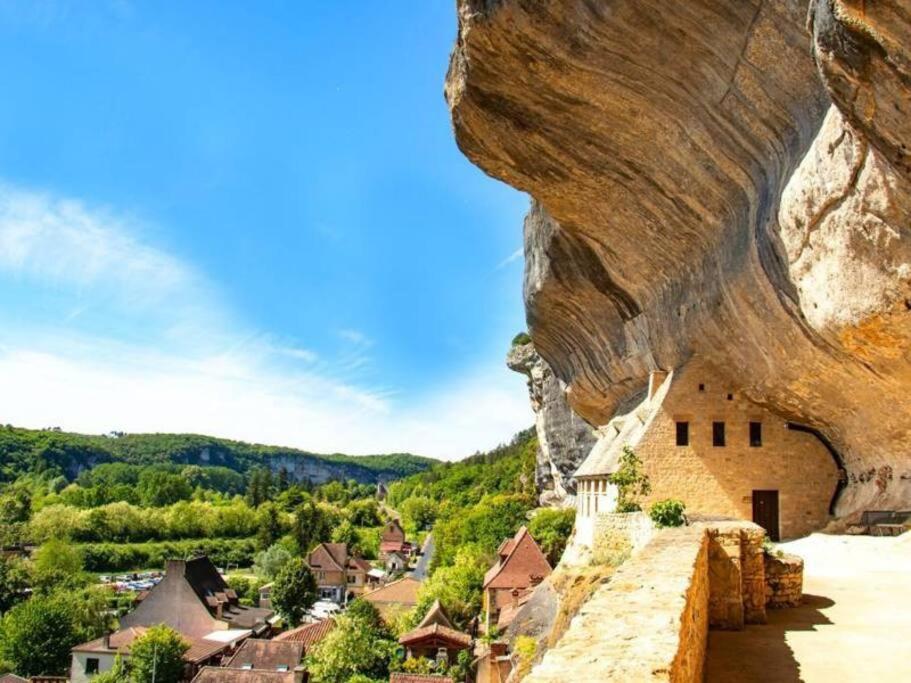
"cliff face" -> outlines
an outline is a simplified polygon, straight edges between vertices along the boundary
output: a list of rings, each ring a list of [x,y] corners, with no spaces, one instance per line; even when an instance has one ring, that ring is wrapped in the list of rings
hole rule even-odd
[[[458,0],[459,33],[446,84],[458,145],[483,170],[532,195],[533,205],[525,225],[527,319],[535,347],[564,384],[571,407],[592,424],[607,423],[619,402],[645,386],[649,370],[676,368],[698,354],[750,399],[791,420],[818,428],[844,457],[849,479],[836,512],[906,505],[911,498],[911,251],[911,172],[907,155],[911,108],[911,18],[900,0],[871,3],[832,0],[717,3],[713,1]]]
[[[539,445],[536,467],[536,483],[540,505],[557,507],[573,505],[576,488],[573,474],[590,451],[596,440],[591,426],[573,412],[566,399],[562,382],[556,377],[548,365],[535,350],[532,343],[513,345],[507,357],[507,364],[510,369],[525,375],[528,379],[529,398],[536,417],[536,429]]]

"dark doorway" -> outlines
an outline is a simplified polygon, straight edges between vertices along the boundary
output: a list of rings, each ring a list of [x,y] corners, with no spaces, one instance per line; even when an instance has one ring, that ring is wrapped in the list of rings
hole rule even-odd
[[[780,541],[779,530],[779,492],[776,490],[753,490],[752,495],[753,522],[764,528],[767,532],[770,539],[775,542]]]

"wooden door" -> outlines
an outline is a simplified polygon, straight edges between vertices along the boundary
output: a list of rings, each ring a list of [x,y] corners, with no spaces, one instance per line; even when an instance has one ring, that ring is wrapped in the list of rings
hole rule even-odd
[[[779,492],[776,490],[753,490],[752,495],[753,522],[766,529],[770,539],[776,542],[780,540],[779,531]]]

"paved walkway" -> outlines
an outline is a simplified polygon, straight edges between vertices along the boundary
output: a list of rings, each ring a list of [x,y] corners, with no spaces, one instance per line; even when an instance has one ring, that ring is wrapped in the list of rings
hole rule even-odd
[[[711,683],[794,682],[825,683],[911,681],[911,532],[900,537],[834,536],[817,534],[779,546],[784,550],[805,558],[804,605],[799,608],[769,611],[769,624],[751,627],[739,632],[710,631],[705,680]]]
[[[429,574],[429,568],[435,548],[435,544],[433,540],[432,534],[428,534],[422,547],[422,553],[419,557],[415,566],[415,569],[411,572],[411,576],[416,579],[422,581],[426,580]]]

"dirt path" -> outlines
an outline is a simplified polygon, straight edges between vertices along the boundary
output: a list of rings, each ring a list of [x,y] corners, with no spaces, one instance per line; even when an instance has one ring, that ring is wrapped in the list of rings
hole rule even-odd
[[[805,558],[804,605],[797,609],[769,610],[769,624],[749,627],[741,632],[710,631],[705,680],[712,683],[793,682],[824,683],[911,681],[911,532],[896,538],[877,538],[862,536],[831,536],[818,534],[779,546],[784,550]]]

